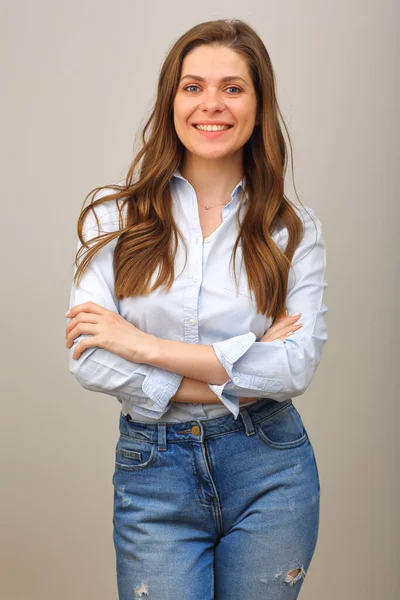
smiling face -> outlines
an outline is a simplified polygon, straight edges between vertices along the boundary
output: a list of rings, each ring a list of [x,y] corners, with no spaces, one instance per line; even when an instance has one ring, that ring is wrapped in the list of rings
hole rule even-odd
[[[244,145],[251,136],[256,122],[257,98],[246,62],[241,55],[226,47],[203,45],[197,47],[185,56],[182,66],[180,80],[174,101],[174,124],[178,137],[188,152],[202,159],[225,159],[238,152],[242,153]],[[211,127],[204,126],[202,131],[194,126],[213,123],[229,126],[221,131],[203,131]]]

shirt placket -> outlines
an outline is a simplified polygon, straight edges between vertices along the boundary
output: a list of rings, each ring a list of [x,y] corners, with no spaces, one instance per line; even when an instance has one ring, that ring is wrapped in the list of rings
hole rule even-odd
[[[188,274],[184,297],[184,341],[193,344],[199,343],[199,297],[203,275],[203,258],[202,233],[198,216],[198,210],[196,194],[194,189],[189,182],[185,182],[190,188],[190,208],[188,217],[190,241],[189,246]],[[201,404],[197,403],[192,403],[193,411],[196,416],[205,417],[207,416]]]

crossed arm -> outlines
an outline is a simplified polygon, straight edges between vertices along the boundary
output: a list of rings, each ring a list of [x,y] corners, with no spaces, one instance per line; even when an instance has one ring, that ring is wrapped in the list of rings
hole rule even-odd
[[[211,389],[207,383],[184,376],[178,389],[175,395],[171,398],[171,402],[196,403],[215,404],[222,403],[222,402]],[[244,398],[239,398],[239,402],[243,401],[247,401],[250,399],[242,397]]]
[[[229,375],[219,360],[212,346],[197,345],[158,339],[158,343],[154,345],[153,352],[144,357],[144,361],[154,366],[176,372],[184,376],[175,395],[170,400],[175,402],[214,403],[221,402],[209,385],[209,379],[216,383],[223,384],[229,379]],[[280,339],[284,339],[302,326],[301,322],[296,323],[299,317],[298,313],[296,316],[289,316],[277,322],[264,335],[260,342],[265,343]],[[239,397],[239,402],[247,402],[250,398],[243,392],[243,396]]]
[[[317,238],[312,220],[307,222],[304,238],[294,254],[292,275],[289,281],[286,308],[289,314],[300,311],[302,327],[286,339],[279,338],[266,344],[263,337],[259,342],[251,331],[217,342],[209,346],[160,339],[140,331],[121,317],[118,311],[118,302],[114,294],[112,269],[114,244],[109,244],[94,257],[84,275],[79,289],[72,286],[70,298],[71,311],[77,310],[82,303],[96,304],[99,310],[107,313],[105,321],[113,320],[108,333],[99,340],[99,319],[86,319],[85,329],[73,330],[74,314],[69,324],[71,334],[69,357],[70,371],[84,388],[109,394],[121,400],[132,402],[137,412],[158,420],[167,411],[169,402],[216,403],[220,401],[237,417],[239,400],[267,397],[280,401],[302,394],[308,387],[321,359],[323,346],[328,337],[324,318],[327,308],[323,302],[323,291],[327,284],[324,278],[326,264],[325,257],[325,246],[319,221],[314,214],[317,225]],[[84,232],[88,239],[96,232],[89,220]],[[75,349],[85,344],[78,357],[74,357]]]

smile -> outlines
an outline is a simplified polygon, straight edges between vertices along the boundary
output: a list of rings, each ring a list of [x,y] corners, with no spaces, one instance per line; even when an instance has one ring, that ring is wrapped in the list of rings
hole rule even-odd
[[[219,125],[217,124],[194,124],[194,127],[201,130],[212,131],[218,131],[230,128],[231,126],[232,125],[224,124]]]
[[[193,128],[201,135],[210,138],[214,138],[219,137],[223,135],[228,131],[234,127],[230,125],[219,126],[215,125],[193,125]]]

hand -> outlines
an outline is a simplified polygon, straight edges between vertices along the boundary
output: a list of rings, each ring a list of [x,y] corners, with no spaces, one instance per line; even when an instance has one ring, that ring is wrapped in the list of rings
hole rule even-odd
[[[84,350],[91,347],[97,347],[105,349],[133,362],[142,362],[146,351],[155,340],[154,336],[144,333],[117,313],[109,310],[91,301],[72,307],[66,315],[71,319],[66,328],[66,347],[70,348],[76,338],[82,334],[91,334],[92,337],[83,338],[77,345],[71,358],[78,359]]]
[[[283,340],[303,326],[301,322],[296,323],[300,315],[299,314],[291,316],[288,316],[286,311],[286,316],[281,317],[275,320],[273,324],[267,331],[261,339],[260,342],[271,342],[277,340]]]
[[[271,342],[277,339],[282,340],[286,338],[302,327],[302,322],[296,323],[296,321],[300,316],[299,314],[291,316],[288,316],[286,311],[286,316],[281,317],[275,320],[272,326],[271,326],[260,340],[260,342]],[[251,400],[250,398],[240,397],[238,402],[246,402]]]

